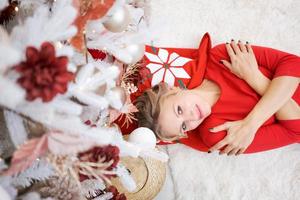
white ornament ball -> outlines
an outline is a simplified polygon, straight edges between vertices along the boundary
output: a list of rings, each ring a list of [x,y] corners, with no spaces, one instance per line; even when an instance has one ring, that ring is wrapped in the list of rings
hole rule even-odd
[[[125,47],[125,51],[129,53],[128,54],[131,56],[131,62],[128,64],[134,64],[143,58],[143,57],[145,53],[145,45],[143,44],[130,44]]]
[[[151,129],[144,127],[140,127],[136,129],[129,135],[128,141],[134,144],[140,147],[140,148],[147,149],[154,149],[156,145],[156,137],[154,133]]]
[[[128,10],[125,6],[121,6],[118,8],[116,8],[115,12],[110,16],[108,16],[106,20],[103,23],[104,27],[108,30],[112,32],[121,32],[125,30],[128,26],[131,20],[131,18]]]

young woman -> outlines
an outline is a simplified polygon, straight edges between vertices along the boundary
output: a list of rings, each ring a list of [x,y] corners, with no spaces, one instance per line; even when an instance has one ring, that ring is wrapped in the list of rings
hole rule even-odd
[[[178,140],[182,143],[199,150],[210,152],[220,150],[220,154],[237,155],[244,153],[251,153],[273,149],[294,143],[300,142],[300,81],[300,58],[294,55],[266,47],[252,46],[248,43],[244,44],[240,41],[231,40],[230,43],[218,45],[208,51],[208,59],[203,77],[199,77],[201,84],[189,90],[176,87],[169,88],[166,84],[161,83],[151,89],[146,90],[136,101],[136,105],[139,110],[138,119],[140,126],[145,126],[153,130],[162,141],[171,141]]]

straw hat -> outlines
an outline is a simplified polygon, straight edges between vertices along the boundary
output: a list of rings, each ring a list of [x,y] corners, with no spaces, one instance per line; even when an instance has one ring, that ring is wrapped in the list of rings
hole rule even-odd
[[[128,170],[135,181],[137,186],[136,190],[132,192],[127,191],[117,177],[112,179],[111,180],[113,185],[117,188],[120,193],[124,193],[128,200],[151,200],[158,194],[162,187],[165,181],[166,175],[166,163],[160,161],[149,157],[145,158],[138,157],[138,158],[131,157],[120,157],[120,161]],[[129,138],[126,135],[125,138]]]

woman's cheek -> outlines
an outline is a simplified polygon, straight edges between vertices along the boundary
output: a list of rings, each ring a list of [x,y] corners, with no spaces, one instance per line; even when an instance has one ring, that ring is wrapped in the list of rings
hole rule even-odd
[[[196,129],[201,123],[203,120],[199,121],[196,121],[190,122],[189,131],[192,130]]]

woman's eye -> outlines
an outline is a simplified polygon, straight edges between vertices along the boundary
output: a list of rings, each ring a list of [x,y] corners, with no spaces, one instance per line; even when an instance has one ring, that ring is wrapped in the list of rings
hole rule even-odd
[[[185,123],[182,123],[182,127],[183,131],[186,131],[187,128]]]
[[[179,115],[181,115],[182,114],[182,110],[180,106],[178,106],[177,109]]]

